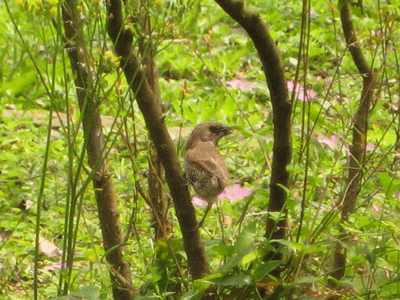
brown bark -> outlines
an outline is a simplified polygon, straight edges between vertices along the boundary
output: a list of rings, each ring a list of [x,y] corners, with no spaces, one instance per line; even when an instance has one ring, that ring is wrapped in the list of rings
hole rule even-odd
[[[194,230],[197,224],[195,217],[195,212],[190,200],[190,196],[186,185],[184,185],[183,174],[174,145],[168,132],[162,114],[161,104],[157,96],[157,91],[153,91],[151,86],[146,78],[146,74],[142,70],[132,47],[133,35],[129,29],[124,28],[122,12],[122,4],[120,0],[106,0],[108,23],[108,32],[113,42],[117,54],[121,59],[120,65],[131,88],[135,95],[140,109],[143,115],[152,140],[156,148],[158,156],[162,162],[165,172],[166,180],[168,184],[174,204],[178,220],[182,231],[184,246],[187,256],[191,275],[194,279],[198,279],[208,274],[209,270],[205,254],[203,241],[200,237],[198,230]]]
[[[268,206],[268,212],[282,212],[282,218],[277,222],[271,219],[267,219],[266,230],[266,237],[273,239],[284,239],[285,237],[287,220],[286,215],[285,201],[287,196],[285,190],[280,185],[288,188],[289,174],[286,169],[291,159],[291,106],[287,89],[283,66],[277,47],[266,26],[262,21],[259,15],[253,12],[245,6],[243,2],[232,0],[215,0],[219,5],[235,20],[247,31],[255,46],[263,66],[264,71],[269,89],[273,111],[274,135],[273,159],[270,188],[270,200]],[[278,252],[272,252],[267,254],[266,259],[282,259],[282,254]],[[279,244],[275,244],[276,248]]]
[[[153,226],[155,233],[155,239],[165,238],[172,228],[172,220],[168,216],[169,202],[166,197],[162,184],[165,180],[164,175],[164,170],[161,162],[154,147],[151,147],[149,153],[149,164],[148,191],[152,216]],[[140,25],[142,31],[138,33],[142,35],[139,38],[139,51],[142,58],[142,63],[146,70],[145,76],[148,83],[155,96],[157,102],[161,103],[161,98],[160,94],[158,73],[155,61],[155,56],[156,50],[152,38],[152,33],[149,12],[143,9],[139,11]],[[139,3],[137,7],[141,7]]]
[[[372,71],[363,55],[359,44],[356,35],[349,6],[346,2],[341,9],[341,21],[346,43],[356,66],[363,79],[363,85],[359,107],[355,115],[353,130],[353,139],[350,151],[349,171],[346,188],[342,196],[342,212],[341,223],[348,221],[349,217],[355,210],[355,203],[361,188],[362,172],[364,162],[367,137],[369,107],[373,97],[373,93],[376,76],[375,72]],[[344,231],[343,227],[339,227],[342,233],[339,239],[336,243],[334,255],[333,269],[330,275],[336,280],[330,280],[328,284],[332,287],[336,287],[336,282],[344,276],[346,263],[346,245],[349,241],[349,235]]]
[[[149,178],[148,176],[149,189],[148,189],[150,205],[152,213],[152,225],[155,231],[155,240],[162,238],[166,238],[171,231],[172,227],[172,223],[168,216],[168,211],[169,205],[166,199],[165,193],[163,187],[161,183],[164,180],[163,175],[164,174],[161,162],[159,160],[154,147],[151,147],[149,153]]]
[[[97,106],[92,74],[89,69],[90,63],[87,59],[88,57],[82,32],[81,23],[77,9],[75,0],[66,0],[62,7],[62,11],[66,40],[66,47],[75,79],[75,83],[79,107],[83,116],[82,119],[84,135],[88,156],[89,166],[94,170],[93,182],[98,209],[100,224],[102,231],[107,260],[112,267],[110,274],[113,284],[113,293],[114,299],[129,300],[133,298],[134,292],[131,281],[129,266],[127,262],[123,261],[123,239],[117,204],[117,200],[114,192],[113,185],[107,171],[107,162],[104,156],[104,139],[100,116]]]

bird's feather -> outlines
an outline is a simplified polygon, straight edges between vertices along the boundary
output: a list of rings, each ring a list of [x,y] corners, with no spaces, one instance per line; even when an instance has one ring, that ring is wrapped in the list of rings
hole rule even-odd
[[[199,197],[208,202],[206,213],[201,221],[196,228],[201,227],[206,216],[213,204],[229,182],[229,175],[223,158],[217,149],[219,139],[231,133],[231,127],[215,122],[206,122],[196,126],[189,137],[186,145],[184,161],[185,165],[185,184],[191,185],[194,189]]]
[[[186,162],[196,169],[197,171],[211,175],[217,177],[219,181],[221,186],[225,187],[229,182],[229,175],[222,156],[221,155],[213,144],[212,142],[201,142],[197,143],[196,147],[187,150],[185,156]]]

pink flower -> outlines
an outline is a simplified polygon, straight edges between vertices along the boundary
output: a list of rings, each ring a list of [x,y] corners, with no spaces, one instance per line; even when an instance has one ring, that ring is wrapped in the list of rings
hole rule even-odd
[[[288,90],[291,92],[295,91],[297,94],[297,99],[303,102],[307,102],[314,98],[316,98],[317,94],[311,89],[307,89],[306,93],[304,92],[304,88],[298,83],[296,84],[296,88],[293,81],[288,81],[287,84]]]
[[[252,194],[252,192],[251,188],[247,187],[243,187],[238,184],[235,184],[231,187],[229,187],[225,188],[223,192],[219,195],[218,196],[218,201],[228,198],[230,202],[234,203],[241,199],[242,199]],[[205,207],[208,203],[204,200],[197,196],[193,196],[191,201],[193,205]]]
[[[319,143],[325,144],[331,148],[332,149],[333,149],[338,145],[338,141],[339,139],[336,135],[332,135],[331,138],[325,138],[327,137],[319,138],[317,139]]]
[[[249,91],[253,89],[254,85],[252,85],[248,83],[241,80],[234,80],[226,82],[227,85],[229,85],[234,88],[238,88],[242,90],[246,90]]]
[[[319,142],[326,145],[332,149],[336,148],[338,146],[339,138],[335,135],[333,135],[329,138],[325,137],[319,138],[316,140]],[[372,144],[368,144],[367,143],[365,151],[371,151],[375,150],[376,147]],[[350,150],[348,146],[346,145],[344,145],[345,148],[349,155],[350,151]]]
[[[191,202],[192,200],[192,204],[198,206],[207,206],[208,203],[206,203],[208,202],[202,199],[197,196],[193,196]]]
[[[248,196],[252,194],[251,188],[247,187],[243,187],[238,184],[235,184],[231,187],[225,188],[225,189],[218,197],[219,201],[220,200],[227,198],[233,203]]]
[[[378,204],[377,203],[373,203],[375,204],[372,204],[371,208],[371,212],[375,214],[378,214],[378,216],[381,212]]]

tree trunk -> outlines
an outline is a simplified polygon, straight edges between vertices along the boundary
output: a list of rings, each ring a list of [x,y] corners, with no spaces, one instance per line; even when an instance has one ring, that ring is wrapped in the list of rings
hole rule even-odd
[[[144,71],[142,70],[137,57],[133,52],[132,42],[133,38],[132,32],[124,27],[122,13],[122,4],[120,0],[106,0],[108,21],[108,32],[113,42],[117,54],[121,59],[120,65],[123,71],[132,91],[135,95],[140,109],[143,115],[152,140],[156,148],[158,156],[162,163],[165,171],[166,180],[168,184],[171,194],[183,237],[184,247],[187,255],[190,273],[194,279],[198,279],[210,273],[205,254],[203,241],[200,237],[199,231],[195,229],[197,224],[194,208],[190,200],[190,196],[186,185],[184,185],[183,172],[180,165],[175,147],[167,130],[162,113],[161,103],[158,98],[158,91],[153,91],[151,86],[147,79]]]
[[[362,174],[362,170],[364,162],[367,137],[369,107],[373,97],[374,86],[376,78],[376,73],[372,71],[363,55],[359,44],[357,40],[349,6],[346,2],[341,9],[341,21],[346,43],[358,70],[363,79],[363,86],[361,95],[360,104],[356,113],[353,128],[353,139],[350,151],[349,170],[346,188],[342,195],[341,204],[342,202],[342,210],[341,223],[347,222],[351,213],[355,213],[355,203],[361,187]],[[338,238],[334,252],[333,268],[330,274],[335,280],[329,280],[328,285],[332,288],[336,287],[338,281],[345,275],[346,258],[347,256],[346,249],[350,238],[341,225],[340,228],[341,234]]]
[[[286,192],[282,186],[287,188],[289,183],[289,174],[286,169],[291,160],[291,106],[289,98],[283,66],[277,47],[268,30],[266,25],[262,22],[260,16],[249,9],[241,1],[229,0],[215,0],[219,5],[246,30],[253,42],[257,50],[262,64],[270,94],[273,111],[274,135],[273,158],[270,188],[270,198],[268,206],[268,212],[281,212],[281,218],[277,221],[268,217],[266,225],[266,231],[265,236],[270,239],[285,239],[287,220],[285,204],[287,195]],[[267,253],[264,260],[276,259],[278,260],[282,258],[282,253],[278,250],[279,244],[274,242],[274,251]],[[279,277],[279,269],[275,269],[274,275]]]
[[[75,80],[76,91],[82,118],[85,143],[87,148],[89,166],[91,167],[94,173],[93,182],[102,232],[107,261],[112,267],[110,271],[114,299],[123,300],[132,300],[135,292],[132,286],[130,274],[129,265],[123,258],[124,243],[117,205],[117,200],[114,192],[113,185],[107,170],[107,162],[104,154],[105,144],[100,115],[97,106],[97,100],[90,68],[91,63],[86,59],[90,56],[86,54],[86,45],[84,41],[79,15],[77,9],[75,0],[68,0],[62,5],[62,10],[66,41],[66,46]]]

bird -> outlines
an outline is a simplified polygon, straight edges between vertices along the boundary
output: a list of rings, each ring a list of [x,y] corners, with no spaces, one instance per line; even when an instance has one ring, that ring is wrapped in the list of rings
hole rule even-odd
[[[206,216],[212,206],[217,200],[218,195],[221,194],[230,181],[226,165],[224,159],[217,149],[218,143],[221,138],[232,133],[232,128],[217,122],[205,122],[196,126],[190,135],[187,141],[184,157],[185,175],[185,184],[193,187],[197,195],[208,203],[205,214],[200,222],[195,229],[202,226]]]

